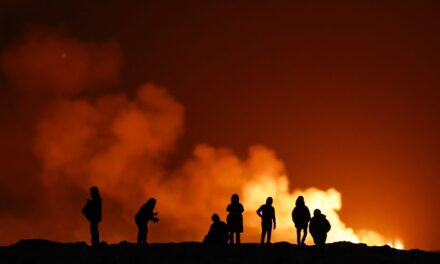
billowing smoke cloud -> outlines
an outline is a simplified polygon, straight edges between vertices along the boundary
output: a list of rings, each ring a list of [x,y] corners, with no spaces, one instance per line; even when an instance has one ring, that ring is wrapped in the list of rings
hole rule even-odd
[[[162,169],[165,154],[172,150],[175,142],[182,130],[183,120],[183,107],[167,94],[166,91],[151,84],[147,84],[139,88],[136,98],[130,99],[124,96],[104,96],[93,103],[80,99],[73,100],[65,99],[58,99],[48,106],[42,118],[37,125],[37,133],[35,141],[35,152],[42,162],[43,170],[41,178],[48,186],[58,185],[68,189],[68,184],[74,184],[86,190],[92,185],[99,186],[103,194],[111,199],[115,206],[121,206],[122,214],[116,215],[112,212],[110,207],[106,210],[108,218],[115,216],[119,223],[130,225],[137,206],[147,198],[146,194],[154,190],[164,173]],[[131,237],[123,230],[117,230],[114,235],[118,237]]]
[[[201,240],[209,227],[211,213],[219,213],[222,219],[226,218],[225,209],[232,193],[238,193],[245,207],[243,241],[258,241],[260,224],[255,212],[268,196],[273,196],[279,226],[274,233],[274,241],[285,240],[294,243],[294,232],[290,214],[297,196],[303,194],[310,209],[320,208],[328,217],[334,227],[328,236],[330,241],[344,240],[382,244],[389,242],[378,234],[370,231],[355,231],[346,227],[339,217],[338,212],[341,208],[341,194],[334,189],[322,190],[314,188],[292,191],[283,164],[273,151],[263,146],[250,147],[247,158],[241,159],[229,148],[216,148],[206,144],[196,145],[191,158],[174,171],[166,171],[163,166],[167,156],[173,150],[179,137],[183,133],[184,107],[163,89],[153,84],[146,84],[138,88],[136,95],[132,98],[122,94],[106,94],[90,99],[80,93],[85,90],[116,80],[119,76],[120,55],[115,44],[86,44],[67,36],[37,31],[29,34],[19,46],[6,51],[3,56],[4,71],[15,87],[29,91],[46,90],[53,92],[51,99],[39,112],[35,127],[33,151],[41,165],[37,177],[41,185],[36,189],[45,208],[31,219],[16,217],[0,219],[0,224],[26,228],[28,234],[62,241],[87,240],[89,236],[87,222],[80,213],[91,185],[99,186],[103,199],[103,222],[101,226],[102,238],[110,243],[125,240],[134,241],[136,232],[133,217],[139,207],[150,197],[156,197],[158,201],[157,208],[161,221],[151,227],[150,241],[162,241]]]
[[[207,230],[194,222],[208,226],[210,213],[218,212],[224,220],[226,216],[225,206],[229,203],[230,194],[238,192],[245,207],[244,222],[245,226],[244,241],[258,242],[260,233],[261,221],[255,212],[265,201],[268,196],[273,196],[277,219],[277,229],[273,234],[274,241],[296,241],[295,232],[291,217],[291,213],[296,199],[299,195],[303,195],[311,211],[318,208],[326,214],[333,227],[329,234],[328,241],[347,241],[367,243],[373,245],[380,245],[389,244],[396,247],[403,247],[400,241],[390,241],[374,231],[366,230],[360,230],[356,231],[346,226],[341,220],[338,213],[342,206],[340,193],[336,189],[320,190],[316,188],[290,190],[289,179],[285,171],[283,162],[277,158],[275,152],[263,146],[254,146],[249,149],[248,157],[243,160],[237,157],[230,149],[222,148],[217,149],[205,144],[196,146],[194,153],[194,158],[186,162],[180,171],[176,172],[172,181],[166,183],[160,193],[165,195],[160,200],[166,203],[160,207],[162,211],[176,223],[170,230],[177,229],[179,234],[187,234],[181,239],[201,239]],[[183,210],[178,210],[174,207],[168,207],[167,204],[183,204]],[[308,243],[313,244],[309,236]],[[167,192],[167,188],[173,190]]]

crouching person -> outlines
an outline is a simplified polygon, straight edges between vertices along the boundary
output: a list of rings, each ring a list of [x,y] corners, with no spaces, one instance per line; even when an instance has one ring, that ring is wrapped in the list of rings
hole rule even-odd
[[[220,217],[216,214],[212,214],[212,219],[213,223],[211,225],[207,235],[206,235],[204,239],[204,243],[210,244],[225,245],[228,243],[229,236],[228,233],[228,228],[226,223],[220,220]]]
[[[326,242],[327,234],[330,230],[331,226],[325,215],[320,213],[322,212],[318,209],[317,208],[314,212],[314,216],[312,217],[310,222],[309,229],[311,235],[314,241],[315,245],[320,246],[324,246]]]

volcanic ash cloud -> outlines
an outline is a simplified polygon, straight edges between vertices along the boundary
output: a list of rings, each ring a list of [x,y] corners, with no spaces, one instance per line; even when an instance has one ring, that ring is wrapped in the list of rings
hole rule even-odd
[[[19,216],[0,219],[1,224],[32,226],[31,235],[62,241],[87,240],[89,236],[87,222],[80,213],[91,185],[99,186],[103,199],[103,222],[101,226],[101,237],[109,242],[124,240],[135,241],[136,230],[133,218],[139,207],[150,197],[157,197],[160,222],[151,227],[149,240],[162,242],[190,240],[200,241],[208,230],[211,214],[218,213],[224,221],[226,217],[226,207],[233,193],[238,193],[245,208],[243,242],[259,242],[260,221],[255,212],[268,196],[274,197],[278,225],[273,234],[274,241],[284,240],[294,243],[295,235],[291,214],[297,195],[303,195],[311,211],[318,207],[328,217],[332,225],[328,242],[343,240],[381,245],[390,242],[379,234],[366,230],[356,231],[346,226],[341,220],[338,213],[342,206],[340,193],[336,189],[322,190],[315,188],[300,190],[292,188],[282,161],[277,158],[275,152],[261,145],[250,147],[247,158],[241,159],[229,148],[216,148],[206,144],[199,144],[194,148],[193,155],[174,171],[166,171],[164,164],[169,153],[175,150],[176,143],[183,131],[184,107],[171,96],[165,89],[150,83],[140,86],[134,96],[101,92],[92,97],[84,95],[96,87],[117,82],[120,76],[121,57],[120,50],[115,43],[96,44],[83,42],[65,35],[41,30],[27,34],[18,45],[3,52],[2,59],[3,71],[13,87],[27,93],[47,93],[49,99],[39,106],[34,124],[35,130],[29,132],[34,141],[33,150],[41,166],[36,178],[42,183],[34,189],[45,208],[30,220]],[[25,239],[9,234],[8,239]]]

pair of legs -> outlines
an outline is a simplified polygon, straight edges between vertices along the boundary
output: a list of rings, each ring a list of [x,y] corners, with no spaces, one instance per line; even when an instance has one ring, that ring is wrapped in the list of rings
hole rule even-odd
[[[147,236],[148,230],[147,223],[137,223],[138,230],[137,243],[140,244],[147,244]]]
[[[305,242],[307,235],[307,225],[306,227],[298,228],[296,229],[297,233],[297,244],[303,246]],[[301,240],[301,232],[303,229],[303,236]]]
[[[230,244],[234,244],[234,235],[235,233],[236,240],[236,244],[240,244],[240,232],[229,232],[229,242]]]
[[[272,226],[272,222],[268,223],[262,223],[262,229],[261,240],[261,244],[264,244],[265,237],[267,236],[267,244],[270,244],[271,236]]]
[[[96,246],[99,245],[100,242],[99,237],[99,231],[98,226],[99,222],[91,221],[90,223],[91,241],[92,246]]]

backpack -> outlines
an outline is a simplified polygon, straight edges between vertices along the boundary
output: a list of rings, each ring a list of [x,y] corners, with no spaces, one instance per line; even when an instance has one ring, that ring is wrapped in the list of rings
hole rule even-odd
[[[87,200],[86,204],[82,210],[82,214],[86,217],[87,220],[91,221],[92,215],[92,204],[91,200]]]

